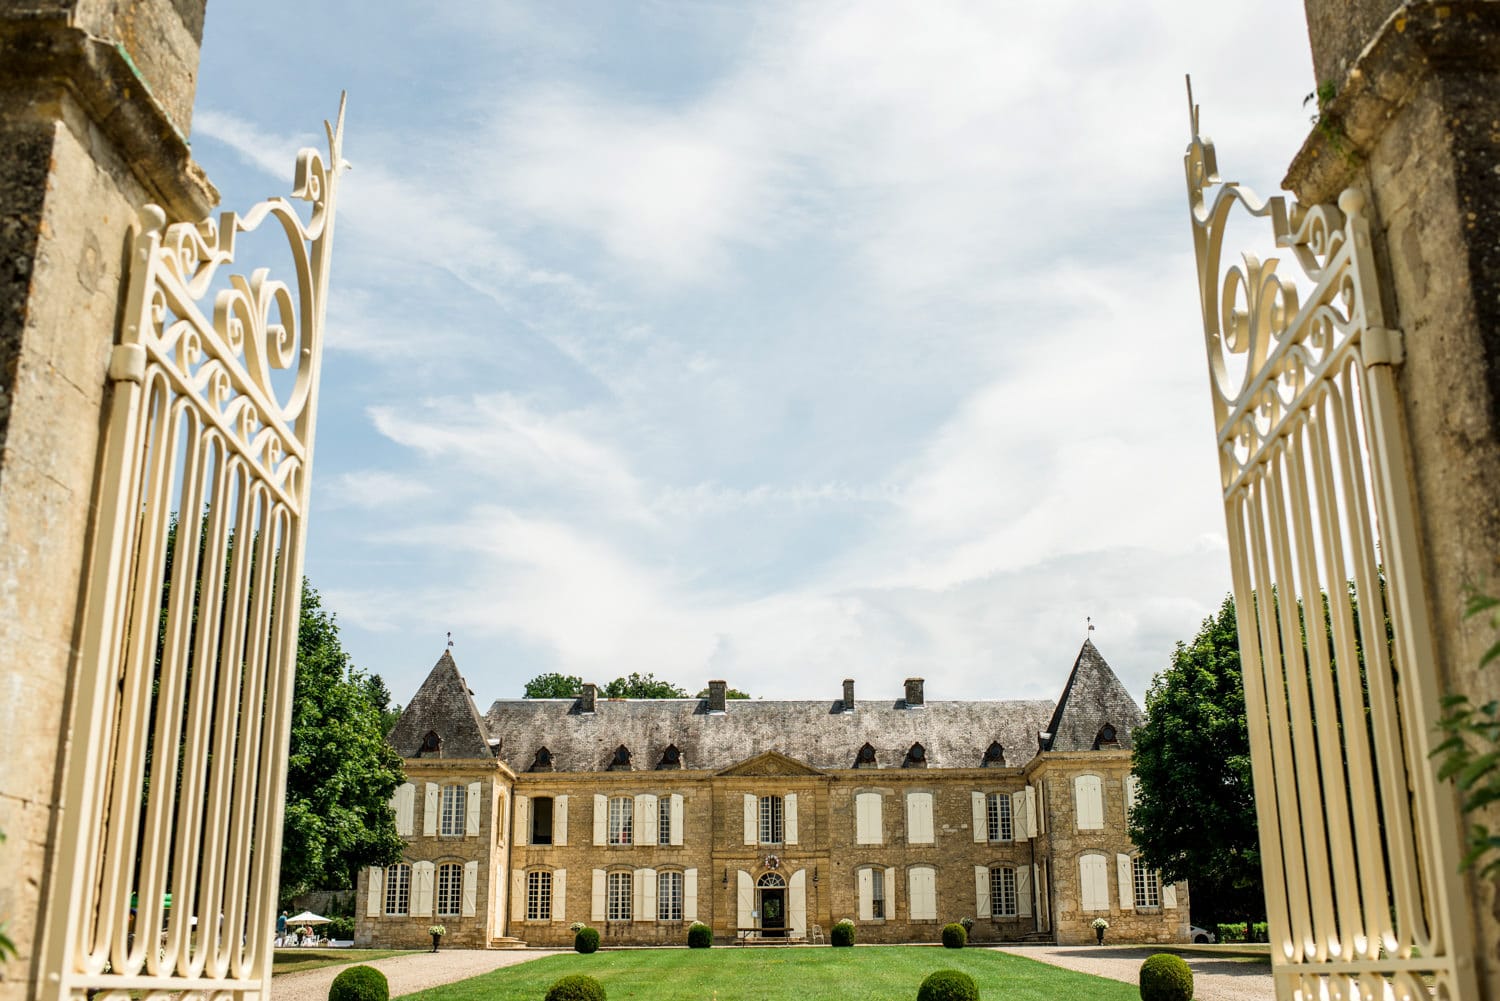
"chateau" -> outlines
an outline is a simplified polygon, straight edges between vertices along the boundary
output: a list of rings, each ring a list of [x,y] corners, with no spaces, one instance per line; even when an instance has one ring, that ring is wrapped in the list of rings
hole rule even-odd
[[[689,923],[707,922],[721,943],[741,937],[803,939],[847,916],[856,922],[860,942],[937,941],[942,924],[970,916],[975,941],[1093,942],[1092,920],[1106,917],[1114,941],[1185,942],[1188,920],[1187,884],[1167,885],[1136,860],[1125,817],[1134,793],[1129,749],[1141,712],[1092,643],[1084,642],[1058,701],[926,701],[922,678],[908,679],[900,698],[856,701],[852,679],[829,701],[726,700],[727,683],[712,680],[705,699],[606,700],[589,684],[577,699],[499,700],[482,717],[453,658],[445,651],[389,735],[408,775],[391,802],[408,849],[401,863],[360,873],[356,944],[415,948],[428,942],[428,926],[441,923],[454,946],[571,945],[573,921],[598,927],[605,944],[684,944]]]

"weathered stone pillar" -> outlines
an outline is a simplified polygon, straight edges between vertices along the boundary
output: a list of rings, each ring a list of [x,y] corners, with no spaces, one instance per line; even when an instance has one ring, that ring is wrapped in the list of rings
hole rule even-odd
[[[1356,185],[1368,194],[1394,323],[1404,332],[1405,362],[1396,369],[1405,414],[1442,683],[1445,691],[1469,694],[1481,702],[1500,696],[1500,670],[1478,671],[1480,657],[1496,638],[1487,623],[1463,619],[1467,588],[1500,589],[1500,3],[1493,0],[1429,0],[1400,4],[1387,0],[1305,0],[1316,77],[1325,100],[1320,119],[1282,182],[1305,203],[1335,200],[1340,189]],[[1500,897],[1492,880],[1471,879],[1469,898],[1485,996],[1500,999]]]
[[[76,624],[106,383],[106,364],[121,304],[122,261],[128,228],[145,202],[160,203],[173,220],[203,218],[218,196],[190,156],[187,141],[206,0],[8,0],[0,5],[0,735],[0,873],[0,915],[21,956],[0,968],[0,1000],[35,996],[38,971],[33,961],[50,865],[48,834],[69,819],[58,815],[62,755],[67,745],[65,711],[75,659]]]

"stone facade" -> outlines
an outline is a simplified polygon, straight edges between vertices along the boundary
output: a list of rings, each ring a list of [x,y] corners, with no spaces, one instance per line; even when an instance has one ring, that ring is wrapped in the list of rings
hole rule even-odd
[[[708,923],[722,942],[744,934],[800,938],[851,917],[863,942],[936,941],[944,923],[974,917],[973,939],[983,943],[1050,937],[1064,943],[1093,941],[1093,918],[1108,918],[1113,941],[1186,941],[1188,903],[1185,884],[1138,908],[1125,817],[1130,735],[1141,713],[1092,644],[1081,651],[1059,702],[926,702],[918,678],[894,701],[853,701],[852,683],[832,702],[719,701],[705,700],[600,700],[591,685],[579,700],[502,700],[481,718],[455,662],[445,653],[408,706],[390,738],[407,763],[407,783],[392,802],[409,847],[400,866],[362,872],[358,889],[357,945],[423,946],[430,924],[444,924],[449,945],[569,946],[575,921],[596,926],[605,945],[681,945],[692,920]],[[1107,857],[1110,875],[1083,908],[1078,863],[1080,855]],[[1077,775],[1095,776],[1098,795],[1080,832],[1073,788]],[[450,878],[446,907],[426,885],[445,864]]]

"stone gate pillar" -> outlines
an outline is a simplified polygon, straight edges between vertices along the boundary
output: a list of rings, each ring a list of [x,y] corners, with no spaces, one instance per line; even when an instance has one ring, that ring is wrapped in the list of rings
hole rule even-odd
[[[1466,591],[1472,585],[1494,594],[1500,586],[1500,3],[1493,0],[1305,0],[1315,73],[1323,100],[1321,116],[1282,182],[1305,204],[1333,201],[1345,186],[1365,190],[1376,229],[1375,248],[1391,300],[1385,308],[1404,335],[1405,362],[1396,368],[1409,441],[1424,560],[1443,690],[1468,694],[1479,702],[1500,696],[1500,669],[1477,670],[1481,655],[1496,639],[1487,623],[1463,620]],[[1488,998],[1500,998],[1500,900],[1493,881],[1471,879],[1469,898],[1482,981]]]
[[[69,819],[58,815],[57,780],[66,743],[65,712],[74,662],[81,578],[105,394],[107,361],[122,303],[121,280],[127,230],[145,202],[161,204],[172,219],[202,219],[217,201],[217,193],[191,158],[187,143],[206,0],[8,0],[0,5],[0,827],[7,839],[0,849],[0,915],[21,956],[0,967],[0,1000],[36,994],[35,947],[43,897],[48,892],[50,832]]]

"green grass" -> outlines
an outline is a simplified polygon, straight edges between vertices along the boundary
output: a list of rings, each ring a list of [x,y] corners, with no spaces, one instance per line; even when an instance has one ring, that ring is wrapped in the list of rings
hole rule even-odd
[[[924,946],[863,946],[852,949],[798,948],[788,949],[716,947],[710,950],[670,949],[607,951],[588,956],[561,953],[405,997],[427,1001],[539,1001],[556,978],[573,973],[587,973],[604,984],[610,1001],[885,1001],[915,998],[921,980],[936,969],[959,969],[973,976],[985,1001],[1057,1001],[1070,998],[1092,1001],[1139,1001],[1137,986],[1064,970],[1021,957],[980,949],[951,950]]]
[[[409,950],[291,948],[276,950],[273,957],[273,976],[306,971],[323,967],[359,963],[401,955]]]

